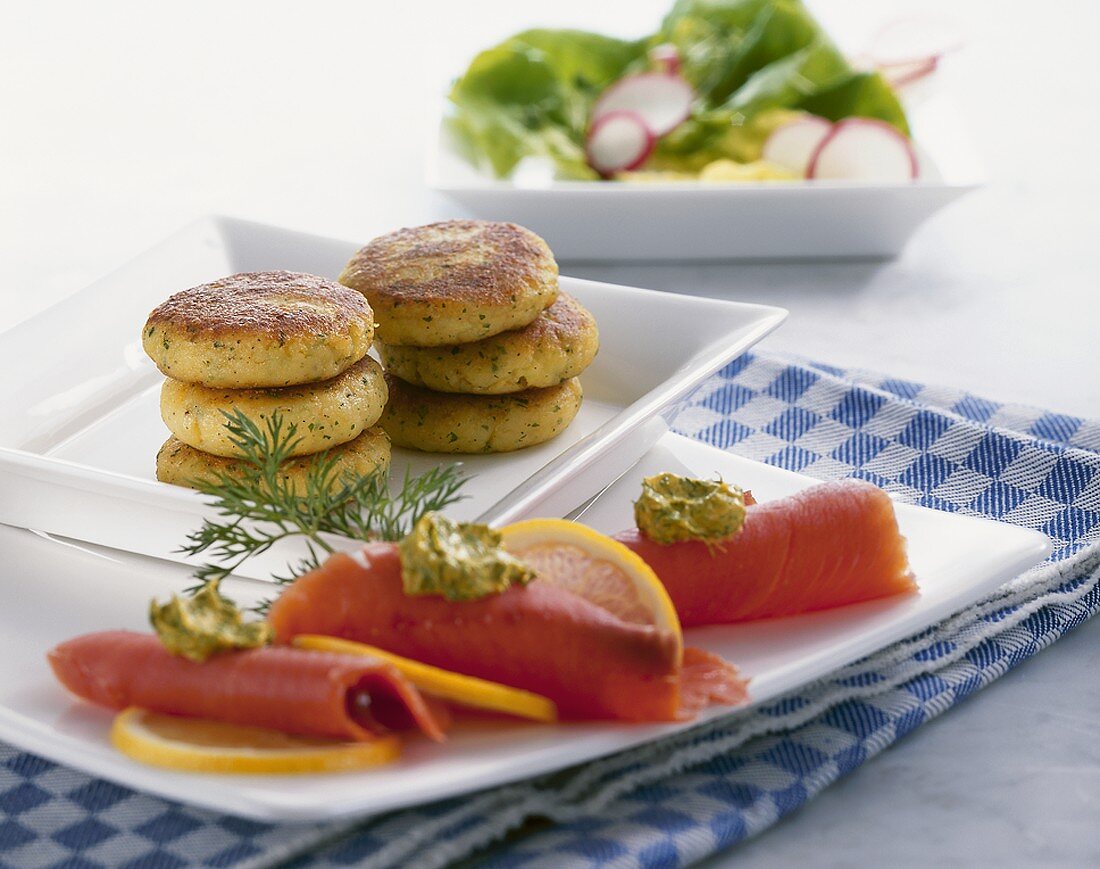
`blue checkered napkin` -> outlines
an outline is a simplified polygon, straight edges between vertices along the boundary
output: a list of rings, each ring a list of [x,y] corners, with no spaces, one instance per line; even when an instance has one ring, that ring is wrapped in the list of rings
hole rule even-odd
[[[230,867],[244,865],[256,857],[277,854],[294,835],[317,836],[317,826],[287,829],[183,807],[95,778],[0,744],[0,867],[145,867],[163,869],[193,865]]]
[[[1100,610],[1100,423],[980,399],[964,393],[771,356],[744,356],[703,387],[677,420],[678,431],[749,457],[826,479],[855,476],[873,481],[905,501],[1037,527],[1056,540],[1052,559],[980,604],[923,633],[844,669],[765,708],[723,719],[665,741],[549,777],[374,819],[356,827],[263,825],[182,807],[96,780],[15,750],[0,748],[0,866],[262,866],[294,861],[303,865],[435,866],[498,842],[485,859],[487,866],[683,866],[759,832],[909,731],[993,680]],[[536,832],[502,838],[535,816],[555,822]]]

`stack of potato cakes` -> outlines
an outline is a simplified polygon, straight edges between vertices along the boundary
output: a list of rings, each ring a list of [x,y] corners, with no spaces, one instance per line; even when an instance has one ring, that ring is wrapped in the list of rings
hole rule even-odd
[[[294,490],[301,493],[311,455],[326,450],[338,461],[337,481],[345,469],[361,475],[389,468],[390,444],[386,434],[377,424],[388,398],[381,366],[367,355],[374,337],[374,315],[364,296],[317,276],[282,271],[238,274],[175,294],[151,313],[143,331],[143,347],[167,378],[161,392],[161,415],[172,435],[157,454],[157,479],[192,486],[217,472],[232,473],[240,470],[239,454],[226,427],[226,415],[239,411],[261,428],[278,412],[285,428],[295,426],[293,456],[282,465],[283,480]]]
[[[596,356],[599,340],[595,319],[577,301],[558,290],[558,267],[548,246],[539,236],[515,224],[456,220],[396,231],[373,241],[352,257],[339,282],[364,294],[374,312],[378,329],[377,350],[385,366],[390,400],[379,422],[396,445],[431,452],[456,453],[506,452],[546,442],[567,428],[580,408],[583,393],[577,377]]]

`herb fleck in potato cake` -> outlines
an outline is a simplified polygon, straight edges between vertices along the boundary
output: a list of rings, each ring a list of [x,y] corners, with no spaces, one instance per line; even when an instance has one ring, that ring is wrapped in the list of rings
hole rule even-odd
[[[226,427],[226,414],[236,409],[259,425],[279,412],[285,426],[296,425],[294,455],[307,455],[353,440],[379,420],[387,399],[387,389],[381,366],[368,355],[337,376],[320,383],[269,389],[218,389],[167,379],[161,388],[161,416],[176,439],[193,448],[219,456],[232,457],[239,454]]]
[[[503,395],[471,395],[434,392],[408,384],[388,374],[389,400],[379,424],[386,430],[395,445],[428,452],[449,453],[492,453],[513,451],[548,441],[566,428],[579,410],[582,400],[582,387],[575,377],[555,386]]]
[[[423,346],[449,345],[471,342],[528,325],[558,297],[558,268],[550,249],[539,236],[516,224],[468,220],[454,220],[418,227],[402,229],[376,239],[355,254],[340,277],[340,282],[364,294],[374,311],[380,340],[389,344]]]
[[[556,301],[527,326],[467,344],[421,347],[377,343],[377,350],[387,370],[406,382],[440,392],[479,394],[503,394],[556,385],[580,374],[592,361],[598,350],[599,339],[596,321],[588,311],[570,296],[561,292]]]
[[[366,355],[374,337],[374,316],[363,295],[318,276],[281,271],[236,274],[174,294],[151,313],[142,332],[143,348],[165,375],[179,381],[218,388],[282,387],[333,378]]]
[[[156,478],[163,482],[195,488],[198,481],[215,479],[215,474],[222,473],[232,475],[239,474],[244,466],[240,460],[211,455],[189,446],[173,436],[168,439],[156,456]],[[391,452],[389,438],[380,427],[369,428],[353,440],[335,447],[328,452],[337,461],[336,473],[332,475],[333,485],[340,486],[346,470],[357,476],[377,472],[388,473]],[[314,456],[302,456],[286,461],[281,467],[281,477],[296,495],[304,495],[306,475]]]

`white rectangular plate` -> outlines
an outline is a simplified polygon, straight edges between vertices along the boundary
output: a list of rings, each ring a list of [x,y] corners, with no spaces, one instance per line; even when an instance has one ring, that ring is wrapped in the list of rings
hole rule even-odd
[[[335,277],[359,245],[231,219],[210,218],[197,222],[94,285],[0,337],[0,370],[19,373],[0,382],[0,522],[45,530],[145,554],[173,558],[185,532],[196,527],[204,504],[196,493],[155,481],[154,457],[167,435],[157,408],[162,376],[141,349],[140,332],[149,311],[173,292],[235,272],[286,269]],[[679,402],[706,378],[780,324],[787,314],[780,308],[686,297],[562,277],[559,284],[593,312],[601,330],[601,350],[581,377],[586,399],[577,419],[562,435],[543,445],[505,455],[457,457],[476,481],[465,489],[469,497],[452,511],[456,518],[504,522],[537,512],[563,515],[617,477],[659,439]],[[438,464],[440,457],[395,449],[394,478]],[[270,572],[276,554],[253,568]]]
[[[937,92],[907,109],[923,173],[920,182],[900,184],[856,183],[842,181],[730,183],[725,184],[690,182],[642,184],[554,181],[531,174],[516,180],[499,180],[481,174],[457,153],[441,124],[432,131],[426,166],[426,183],[475,216],[519,222],[544,236],[562,260],[684,260],[866,257],[877,258],[895,256],[924,220],[960,196],[984,183],[981,164],[953,102]]]
[[[263,820],[310,821],[379,813],[552,771],[656,739],[690,725],[577,724],[536,726],[500,722],[458,729],[444,745],[412,738],[403,759],[391,766],[367,772],[293,777],[208,776],[168,772],[134,763],[113,750],[106,739],[112,714],[74,700],[53,680],[44,657],[54,644],[81,633],[111,628],[144,629],[149,597],[164,598],[190,584],[187,568],[164,561],[84,549],[20,530],[0,527],[0,551],[5,552],[5,569],[0,580],[0,660],[0,738],[64,764],[168,798]],[[723,655],[751,678],[749,706],[765,702],[934,623],[986,595],[1049,553],[1049,540],[1032,530],[900,504],[896,511],[922,591],[917,595],[871,602],[804,616],[688,631],[686,641]],[[761,501],[781,497],[815,483],[806,477],[743,459],[670,433],[583,514],[583,522],[610,533],[630,526],[640,477],[667,469],[706,478],[716,474],[751,489]],[[242,603],[270,595],[271,585],[251,580],[235,580],[225,588]],[[715,707],[706,718],[739,713]]]

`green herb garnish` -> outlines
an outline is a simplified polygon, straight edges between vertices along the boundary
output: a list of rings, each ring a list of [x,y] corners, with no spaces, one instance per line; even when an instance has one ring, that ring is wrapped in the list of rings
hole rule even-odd
[[[643,479],[642,494],[634,505],[635,520],[638,528],[656,543],[667,544],[689,540],[699,540],[711,545],[727,539],[740,531],[745,517],[743,491],[737,487],[732,487],[720,480],[695,479],[666,472]]]
[[[338,458],[326,452],[313,456],[301,487],[286,479],[280,466],[291,457],[298,442],[295,425],[285,425],[280,414],[274,413],[260,426],[237,409],[225,414],[225,424],[243,466],[235,473],[217,472],[193,484],[212,499],[217,518],[204,520],[201,528],[191,533],[181,551],[192,556],[206,553],[214,561],[198,568],[194,574],[203,584],[228,576],[250,558],[264,552],[285,538],[305,537],[308,554],[275,581],[286,584],[319,565],[322,559],[336,550],[322,535],[333,534],[359,540],[398,540],[408,534],[421,517],[459,501],[467,479],[456,464],[436,467],[416,477],[407,471],[398,490],[391,494],[386,474],[357,475],[340,469]]]
[[[535,578],[535,573],[518,559],[503,549],[501,533],[485,525],[473,523],[457,523],[438,513],[428,513],[416,523],[412,532],[398,543],[401,558],[403,586],[407,595],[440,595],[449,600],[474,600],[502,592],[514,584],[525,585]]]

